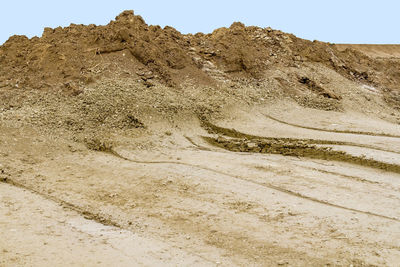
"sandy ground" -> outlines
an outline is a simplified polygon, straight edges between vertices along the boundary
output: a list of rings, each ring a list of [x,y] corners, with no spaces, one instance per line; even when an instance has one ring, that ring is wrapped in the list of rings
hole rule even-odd
[[[194,266],[278,266],[336,266],[397,266],[400,259],[400,174],[341,162],[256,153],[229,152],[209,145],[197,134],[203,132],[199,129],[170,133],[161,145],[148,149],[133,148],[128,145],[114,148],[118,154],[90,151],[75,143],[55,141],[32,130],[3,127],[1,131],[2,167],[6,183],[0,184],[1,265],[48,266],[60,265],[91,266],[97,265],[132,266]],[[371,119],[358,114],[340,115],[333,126],[324,124],[325,112],[313,112],[314,125],[306,122],[307,109],[301,109],[303,117],[298,112],[281,114],[279,122],[264,115],[276,116],[273,107],[252,112],[251,118],[239,112],[215,124],[258,135],[352,141],[360,146],[332,146],[337,149],[396,164],[400,163],[400,137],[374,136],[370,132],[395,134],[399,126],[377,118],[374,127],[368,127]],[[333,131],[354,129],[354,121],[358,122],[358,130],[369,131],[370,135],[341,133]],[[312,126],[326,131],[308,129]],[[380,131],[376,132],[377,123]]]
[[[57,203],[25,189],[11,186],[3,183],[0,187],[1,197],[0,202],[2,219],[0,226],[2,237],[0,243],[1,253],[0,266],[7,266],[134,266],[145,266],[151,265],[166,266],[189,265],[211,265],[198,256],[188,253],[177,247],[172,247],[158,240],[146,238],[132,232],[115,227],[107,226],[85,218],[80,214]]]

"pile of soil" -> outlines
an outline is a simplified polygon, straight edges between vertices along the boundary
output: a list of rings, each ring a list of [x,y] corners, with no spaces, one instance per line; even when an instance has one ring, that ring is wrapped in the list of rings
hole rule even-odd
[[[178,87],[187,82],[198,85],[215,86],[228,80],[246,79],[251,81],[263,79],[266,71],[284,66],[296,67],[305,62],[320,63],[340,73],[350,79],[357,80],[390,90],[396,89],[400,81],[399,62],[374,59],[352,49],[340,51],[332,44],[301,39],[291,34],[287,34],[270,28],[246,27],[241,23],[235,22],[228,28],[220,28],[209,34],[182,34],[171,27],[148,26],[141,17],[134,15],[134,11],[124,11],[106,26],[86,25],[76,25],[72,24],[68,27],[45,28],[42,37],[29,39],[25,36],[12,36],[0,49],[0,87],[12,87],[41,89],[58,88],[78,95],[87,83],[91,83],[104,76],[123,75],[136,78],[149,87],[158,82],[171,87]],[[323,92],[323,88],[318,88],[321,94],[331,97],[333,93]]]
[[[303,106],[317,109],[341,111],[345,102],[347,106],[362,103],[365,110],[370,110],[383,102],[388,105],[395,116],[400,109],[400,92],[396,86],[400,83],[399,62],[369,57],[361,52],[349,48],[339,51],[335,45],[316,41],[312,42],[271,28],[248,27],[236,21],[228,28],[220,28],[209,34],[182,34],[173,28],[148,25],[132,11],[124,11],[106,26],[72,24],[68,27],[45,28],[42,37],[12,36],[0,49],[0,99],[0,120],[18,128],[24,125],[37,125],[41,132],[60,130],[80,140],[86,140],[89,133],[107,133],[111,130],[129,131],[139,135],[157,120],[166,122],[171,127],[176,127],[175,120],[189,121],[186,118],[218,116],[219,111],[232,106],[243,107],[273,102],[277,99],[288,97]],[[360,96],[361,83],[380,93],[375,96]],[[89,145],[102,149],[103,144],[89,139]]]

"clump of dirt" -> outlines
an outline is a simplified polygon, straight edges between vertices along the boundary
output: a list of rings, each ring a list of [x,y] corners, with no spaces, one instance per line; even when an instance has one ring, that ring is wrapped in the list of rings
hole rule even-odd
[[[92,136],[86,137],[85,137],[83,141],[87,148],[94,151],[107,152],[111,152],[114,145],[112,141],[103,138],[95,135]]]
[[[316,97],[311,95],[306,95],[304,96],[299,96],[295,99],[298,104],[304,107],[318,109],[328,111],[342,111],[341,103],[340,102],[336,100],[331,98],[327,98],[323,96],[318,96]]]
[[[314,81],[307,77],[300,77],[299,80],[300,83],[305,85],[311,90],[316,92],[324,97],[330,98],[338,100],[342,99],[341,98],[341,96],[338,96],[334,93],[329,90],[324,88],[320,85],[319,85]]]
[[[6,168],[2,165],[0,163],[0,182],[7,182],[7,181],[9,177],[10,176],[6,170]]]

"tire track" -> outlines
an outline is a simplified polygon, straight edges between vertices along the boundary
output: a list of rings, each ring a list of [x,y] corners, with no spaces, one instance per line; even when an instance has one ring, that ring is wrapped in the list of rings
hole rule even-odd
[[[229,129],[224,127],[218,126],[206,120],[202,120],[203,127],[210,133],[215,133],[235,138],[259,139],[272,140],[279,140],[293,142],[304,142],[311,145],[334,145],[351,146],[363,148],[372,149],[385,152],[389,152],[397,154],[400,154],[400,152],[394,150],[386,149],[376,146],[351,142],[341,141],[337,141],[314,139],[310,139],[288,138],[270,137],[253,135],[240,132],[235,129]]]
[[[91,220],[106,226],[110,226],[130,231],[126,228],[125,228],[119,223],[111,218],[111,216],[107,217],[98,213],[95,213],[71,203],[51,195],[46,194],[40,191],[33,188],[27,186],[19,182],[9,178],[4,179],[0,179],[0,182],[26,190],[30,192],[38,195],[46,199],[57,203],[63,207],[74,211],[81,215],[86,219]],[[215,263],[215,262],[207,258],[188,249],[182,249],[192,255],[200,258],[207,262],[211,263]],[[155,238],[153,235],[153,238],[159,241],[163,242],[164,240],[160,238]],[[178,248],[178,246],[174,246],[172,247]]]
[[[189,163],[174,161],[145,161],[135,160],[128,158],[124,156],[112,149],[108,154],[127,161],[139,164],[168,164],[183,165],[212,172],[216,173],[233,178],[239,180],[254,184],[271,189],[293,196],[311,201],[317,203],[325,205],[332,207],[350,211],[359,213],[371,216],[385,219],[393,221],[400,222],[399,218],[383,215],[367,211],[364,211],[352,208],[347,207],[321,200],[308,196],[304,195],[300,193],[279,187],[269,183],[263,183],[241,177],[210,168],[199,165]]]
[[[94,213],[89,211],[69,202],[63,200],[54,196],[46,194],[40,191],[33,188],[27,186],[22,183],[8,177],[7,179],[0,180],[0,182],[14,186],[28,191],[38,195],[46,199],[57,203],[64,207],[77,212],[82,215],[87,219],[92,220],[106,226],[111,226],[123,229],[120,224],[105,217],[99,214]]]
[[[400,135],[395,135],[383,133],[379,133],[367,132],[360,131],[342,130],[332,130],[314,127],[300,125],[280,120],[267,114],[263,114],[263,115],[272,120],[280,123],[295,127],[311,130],[326,132],[335,133],[351,134],[358,135],[363,135],[379,137],[381,137],[400,138]]]
[[[295,164],[297,167],[305,169],[319,172],[324,174],[328,174],[340,177],[348,180],[371,184],[371,185],[375,185],[388,189],[398,192],[400,190],[399,189],[389,184],[381,182],[373,181],[363,178],[355,176],[347,175],[342,173],[331,171],[321,169],[312,167],[309,167],[301,165]],[[191,143],[199,150],[210,152],[229,154],[233,153],[232,152],[221,149],[221,150],[212,149],[201,146],[197,144],[191,139]],[[253,154],[253,153],[245,152],[236,152],[236,154],[244,156],[248,156],[249,154]],[[277,160],[267,159],[270,161],[277,163],[281,163],[281,160]],[[250,167],[255,168],[255,166],[251,165],[249,165]],[[314,163],[318,164],[322,164],[319,162],[314,162]],[[258,153],[254,153],[255,154],[260,154]]]
[[[321,173],[328,174],[340,177],[346,179],[363,183],[367,183],[369,184],[376,185],[395,191],[399,191],[396,187],[392,186],[389,184],[384,183],[375,181],[373,181],[363,178],[355,176],[347,175],[342,173],[331,171],[321,169],[312,167],[309,167],[301,165],[296,164],[296,166],[301,168],[319,172]],[[209,148],[202,146],[198,144],[191,138],[187,136],[184,137],[194,146],[199,150],[210,152],[223,153],[227,154],[231,154],[232,152],[227,151],[223,149],[219,150]],[[235,154],[243,155],[247,155],[250,153],[246,152],[242,152],[246,154],[237,153]],[[282,161],[277,161],[269,159],[271,161],[279,163]],[[322,164],[318,162],[314,163],[320,164]],[[255,166],[251,166],[249,167],[253,167]]]

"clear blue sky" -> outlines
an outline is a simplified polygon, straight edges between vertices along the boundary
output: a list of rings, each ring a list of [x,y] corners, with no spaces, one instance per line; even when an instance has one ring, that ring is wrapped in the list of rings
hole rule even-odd
[[[12,35],[17,34],[32,36],[41,36],[44,27],[67,26],[71,23],[80,24],[106,24],[122,11],[126,9],[133,9],[135,13],[142,16],[148,24],[169,25],[184,33],[209,32],[216,28],[229,25],[234,21],[241,21],[247,25],[267,26],[289,32],[306,39],[340,43],[400,43],[400,1],[390,0],[330,0],[277,0],[271,1],[249,0],[245,1],[227,0],[178,1],[174,0],[157,1],[149,0],[114,0],[110,1],[72,0],[67,1],[27,0],[3,0],[0,7],[0,45]]]

